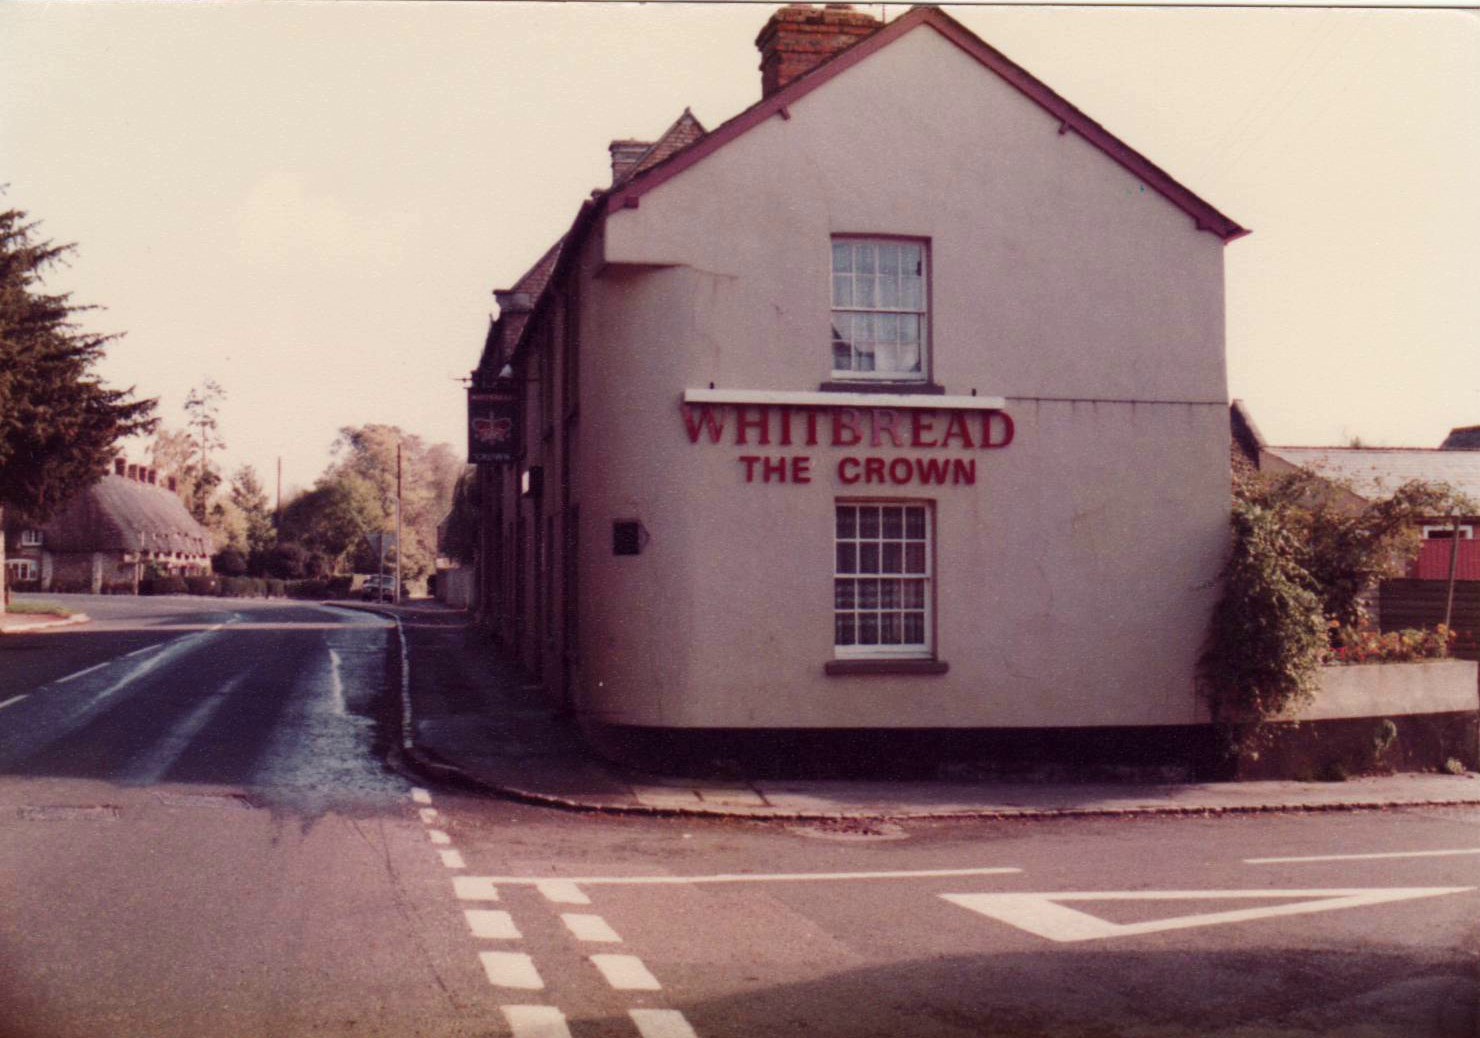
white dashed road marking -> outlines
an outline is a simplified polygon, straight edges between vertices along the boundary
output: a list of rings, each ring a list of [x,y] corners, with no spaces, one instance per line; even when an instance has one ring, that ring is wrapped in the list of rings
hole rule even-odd
[[[499,901],[498,890],[490,878],[482,877],[458,876],[453,879],[456,896],[462,900],[487,901]]]
[[[464,912],[474,937],[503,940],[516,940],[523,937],[509,913],[504,911],[475,909]]]
[[[570,1033],[564,1016],[556,1007],[539,1005],[503,1005],[501,1009],[510,1027],[514,1038],[570,1038]]]
[[[611,987],[616,990],[649,991],[661,990],[661,985],[638,957],[630,955],[608,954],[590,955],[591,961],[601,973]]]
[[[29,693],[23,693],[9,698],[0,703],[0,710],[28,698]]]
[[[642,1038],[697,1038],[697,1034],[680,1011],[665,1009],[633,1009],[628,1011]]]
[[[530,955],[517,952],[485,951],[478,953],[486,974],[491,984],[501,987],[529,990],[539,990],[544,988],[544,983],[535,967]]]
[[[110,659],[82,670],[56,680],[55,684],[63,684],[69,682],[100,670],[114,662]]]
[[[445,845],[451,842],[449,835],[445,832],[440,830],[429,830],[428,834],[430,841],[434,844]]]
[[[459,851],[453,849],[439,851],[443,865],[450,869],[462,869],[466,867],[465,863]]]
[[[436,823],[439,817],[438,811],[435,808],[425,807],[419,810],[419,814],[421,821],[425,824],[430,825]]]
[[[1291,857],[1273,857],[1244,859],[1245,863],[1253,864],[1300,863],[1394,859],[1480,855],[1480,848],[1441,850],[1369,853]]]
[[[567,928],[577,939],[585,942],[608,943],[620,943],[621,939],[600,915],[563,913],[561,917]]]
[[[900,879],[957,878],[1021,873],[1022,869],[1014,867],[984,867],[978,868],[902,871],[815,873],[753,873],[697,875],[581,876],[556,879],[526,876],[506,876],[486,877],[490,882],[506,885],[534,885],[551,900],[562,900],[565,893],[580,887],[602,885],[671,885],[731,883],[854,881]]]
[[[413,801],[420,804],[429,805],[432,801],[429,791],[420,787],[414,787],[411,791],[411,797]]]

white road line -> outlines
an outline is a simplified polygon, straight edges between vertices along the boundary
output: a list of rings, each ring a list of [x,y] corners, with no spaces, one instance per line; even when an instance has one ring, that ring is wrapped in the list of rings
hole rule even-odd
[[[453,881],[456,896],[462,900],[487,901],[500,901],[496,887],[491,881],[484,877],[455,876]]]
[[[1243,859],[1246,864],[1300,863],[1342,861],[1380,860],[1432,857],[1465,856],[1480,855],[1480,848],[1398,852],[1362,853],[1356,854],[1257,858]]]
[[[1044,938],[1061,943],[1113,938],[1369,906],[1472,891],[1471,887],[1441,888],[1354,888],[1303,890],[1163,890],[985,894],[941,894],[942,899]],[[1106,901],[1262,899],[1305,899],[1297,902],[1264,907],[1170,917],[1129,924],[1117,924],[1064,905],[1060,902]]]
[[[427,807],[419,809],[419,815],[422,822],[428,825],[434,824],[439,819],[439,812],[434,808]]]
[[[122,658],[133,658],[154,650],[168,643],[162,642],[149,645],[125,654]]]
[[[621,954],[598,954],[590,956],[590,960],[597,968],[611,987],[616,990],[631,991],[654,991],[661,990],[661,985],[637,956]]]
[[[85,669],[56,680],[53,684],[64,684],[102,669],[116,661],[109,659]]]
[[[563,913],[561,919],[573,936],[582,941],[600,943],[620,943],[621,939],[600,915]]]
[[[523,936],[514,923],[510,914],[504,911],[474,909],[464,911],[465,917],[474,936],[480,938],[510,940],[518,940]]]
[[[598,885],[671,885],[733,883],[881,880],[900,879],[957,878],[1021,873],[1022,869],[1014,867],[984,867],[980,868],[900,871],[815,873],[745,874],[610,876],[586,876],[555,879],[526,876],[505,876],[483,877],[493,884],[510,885],[533,885],[550,900],[571,903],[590,903],[582,894],[578,900],[579,887]]]
[[[575,882],[562,880],[556,881],[537,881],[535,885],[540,894],[550,901],[558,903],[571,904],[590,904],[590,900],[579,888]]]
[[[342,659],[337,650],[329,648],[330,668],[330,700],[335,714],[339,716],[346,716],[348,711],[342,672]]]
[[[537,971],[530,955],[517,952],[485,951],[478,954],[490,983],[496,986],[527,990],[542,990],[545,984]]]
[[[570,1038],[570,1033],[564,1016],[556,1007],[539,1005],[505,1005],[500,1007],[508,1023],[514,1038]]]
[[[642,1038],[697,1038],[697,1034],[680,1011],[668,1009],[630,1009],[629,1013]]]
[[[429,791],[424,788],[418,787],[413,787],[411,791],[411,797],[414,802],[421,804],[428,805],[432,803],[432,799]]]
[[[29,693],[24,693],[12,697],[0,703],[0,710],[28,698]]]
[[[449,850],[443,850],[439,852],[443,865],[450,869],[465,869],[466,865],[459,851],[454,849]]]
[[[428,834],[430,841],[434,844],[445,845],[451,842],[450,836],[446,832],[439,830],[429,830]]]
[[[194,739],[239,686],[244,683],[249,673],[243,672],[230,679],[209,697],[197,705],[195,709],[128,768],[128,779],[145,784],[152,784],[160,780],[186,751]]]

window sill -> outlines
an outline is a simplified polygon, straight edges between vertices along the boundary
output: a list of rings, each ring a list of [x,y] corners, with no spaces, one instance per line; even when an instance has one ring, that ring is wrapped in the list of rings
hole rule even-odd
[[[857,381],[829,381],[819,384],[819,391],[824,392],[851,393],[878,393],[899,394],[944,395],[946,389],[941,385],[927,382],[913,381],[855,380]]]
[[[949,663],[934,659],[834,659],[824,663],[824,673],[829,676],[881,675],[939,675],[949,672]]]

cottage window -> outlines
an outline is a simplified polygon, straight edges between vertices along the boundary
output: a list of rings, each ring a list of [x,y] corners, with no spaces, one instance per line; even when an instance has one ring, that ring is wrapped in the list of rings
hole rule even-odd
[[[39,569],[35,560],[12,559],[6,561],[9,580],[13,582],[26,582],[39,580]]]
[[[839,658],[923,658],[931,654],[932,608],[932,518],[929,504],[898,502],[840,502],[835,505],[835,652]]]
[[[34,547],[41,546],[43,542],[43,535],[41,530],[37,529],[23,529],[20,533],[19,542],[21,547]]]
[[[832,376],[839,379],[893,381],[924,381],[927,375],[927,253],[923,242],[840,238],[832,242]]]

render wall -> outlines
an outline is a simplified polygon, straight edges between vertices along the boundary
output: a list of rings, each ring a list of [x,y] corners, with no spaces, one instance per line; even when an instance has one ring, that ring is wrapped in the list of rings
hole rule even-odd
[[[611,214],[583,260],[579,506],[582,518],[580,668],[573,702],[586,720],[617,725],[691,727],[1037,727],[1194,724],[1205,720],[1192,683],[1227,536],[1229,440],[1223,349],[1222,242],[984,69],[925,26],[842,74],[712,156],[642,196],[639,207]],[[893,234],[929,240],[933,378],[948,394],[1004,396],[1017,438],[1003,450],[949,453],[977,462],[973,485],[860,487],[842,484],[836,464],[855,450],[827,446],[763,449],[689,441],[680,403],[685,388],[804,391],[828,381],[829,245],[832,234]],[[833,504],[842,497],[931,501],[936,520],[936,656],[950,667],[941,675],[832,676]],[[740,454],[808,456],[811,483],[746,483]],[[612,520],[640,520],[648,538],[640,556],[612,555]]]

